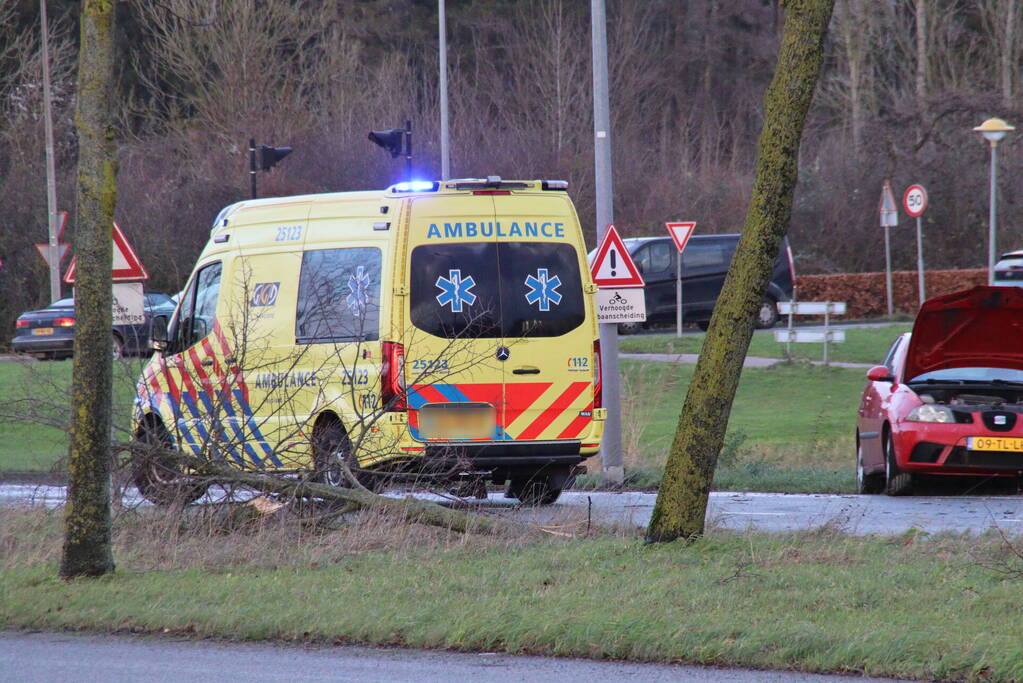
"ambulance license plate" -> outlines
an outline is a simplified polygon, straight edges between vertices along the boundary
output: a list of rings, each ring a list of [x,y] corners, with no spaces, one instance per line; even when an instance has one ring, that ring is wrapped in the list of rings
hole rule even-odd
[[[1002,451],[1023,452],[1023,438],[1001,437],[968,437],[967,442],[967,449],[975,451]]]
[[[52,335],[54,331],[52,327],[39,327],[32,330],[32,335]]]
[[[422,407],[419,412],[420,430],[424,439],[434,440],[493,439],[495,425],[495,410],[490,404],[435,404]]]

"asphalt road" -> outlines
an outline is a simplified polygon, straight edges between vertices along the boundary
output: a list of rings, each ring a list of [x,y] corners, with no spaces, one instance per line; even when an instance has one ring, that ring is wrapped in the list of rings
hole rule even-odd
[[[825,526],[853,534],[897,535],[912,530],[934,533],[946,531],[979,533],[996,528],[1010,534],[1023,533],[1023,496],[974,495],[898,497],[854,495],[715,492],[711,494],[708,517],[711,528],[780,532],[816,529]],[[566,492],[555,505],[542,508],[519,508],[500,494],[492,493],[486,501],[467,500],[464,505],[515,518],[549,524],[607,524],[643,527],[648,523],[657,495],[653,493]],[[65,488],[27,484],[2,484],[0,488],[0,506],[21,505],[57,506],[63,504]],[[142,499],[130,492],[125,504],[141,504]],[[216,500],[220,494],[214,489],[206,500]],[[425,498],[446,502],[437,496],[419,494]],[[391,492],[391,496],[403,496],[405,492]]]
[[[843,676],[598,661],[485,653],[470,654],[404,649],[380,649],[346,646],[308,646],[181,641],[149,637],[0,632],[0,681],[25,683],[90,682],[117,683],[121,682],[276,681],[329,681],[446,683],[456,681],[520,683],[524,681],[671,681],[691,683],[841,683],[851,680]],[[865,683],[891,679],[855,678]]]

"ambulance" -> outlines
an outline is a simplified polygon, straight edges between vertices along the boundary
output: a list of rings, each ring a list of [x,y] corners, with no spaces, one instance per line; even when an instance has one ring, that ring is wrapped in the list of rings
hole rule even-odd
[[[155,503],[200,496],[204,488],[164,454],[168,448],[252,471],[308,476],[331,485],[380,486],[388,477],[474,483],[478,496],[488,482],[508,486],[506,495],[527,504],[551,504],[581,469],[580,462],[598,452],[606,413],[602,406],[598,330],[582,232],[564,181],[491,178],[400,183],[382,191],[334,193],[243,201],[226,207],[217,218],[173,316],[154,320],[153,355],[138,381],[133,430],[137,442],[161,446],[134,460],[133,477],[141,493]]]

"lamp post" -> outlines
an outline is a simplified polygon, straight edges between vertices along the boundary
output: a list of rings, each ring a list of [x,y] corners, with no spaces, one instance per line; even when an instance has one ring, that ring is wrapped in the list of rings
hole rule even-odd
[[[997,143],[1009,132],[1016,129],[1001,118],[990,118],[972,130],[979,133],[989,142],[991,151],[990,180],[989,248],[988,263],[988,285],[994,285],[994,270],[996,250],[997,193]]]

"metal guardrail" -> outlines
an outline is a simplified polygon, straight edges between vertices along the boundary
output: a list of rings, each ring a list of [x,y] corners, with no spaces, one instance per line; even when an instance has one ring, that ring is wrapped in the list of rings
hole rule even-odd
[[[786,329],[774,331],[774,337],[777,342],[784,342],[787,346],[787,355],[791,358],[791,343],[823,343],[823,361],[825,365],[829,365],[828,348],[828,343],[845,342],[845,332],[841,330],[833,330],[828,328],[831,315],[844,315],[846,311],[846,302],[799,302],[791,301],[777,303],[779,313],[788,316],[788,325]],[[794,315],[824,315],[824,330],[798,330],[793,328],[793,319]]]

